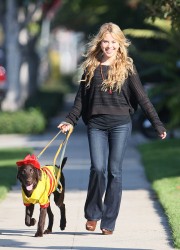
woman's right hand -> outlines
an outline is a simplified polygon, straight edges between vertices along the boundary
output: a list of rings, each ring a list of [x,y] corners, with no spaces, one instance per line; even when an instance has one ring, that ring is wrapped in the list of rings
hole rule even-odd
[[[65,122],[61,122],[58,126],[59,129],[64,133],[65,133],[71,129],[72,127],[73,129],[73,125],[69,123]]]

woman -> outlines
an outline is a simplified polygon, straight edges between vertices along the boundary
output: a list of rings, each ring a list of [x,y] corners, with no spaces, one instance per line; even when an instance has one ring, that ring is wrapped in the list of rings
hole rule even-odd
[[[81,115],[87,127],[91,164],[88,189],[85,207],[86,229],[90,231],[94,231],[98,220],[101,220],[100,227],[103,235],[108,235],[113,233],[120,206],[122,190],[122,164],[128,139],[131,133],[132,124],[131,121],[131,115],[139,104],[162,140],[166,137],[166,131],[155,110],[149,99],[145,93],[132,59],[128,55],[127,49],[130,44],[117,24],[110,23],[106,23],[101,26],[97,35],[90,41],[85,60],[82,65],[84,72],[73,106],[70,112],[67,116],[65,122],[61,122],[58,126],[64,133],[69,130],[71,126],[75,126]]]

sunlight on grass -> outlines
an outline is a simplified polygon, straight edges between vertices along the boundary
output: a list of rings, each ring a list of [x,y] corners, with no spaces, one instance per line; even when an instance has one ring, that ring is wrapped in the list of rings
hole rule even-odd
[[[169,224],[172,230],[172,234],[174,241],[174,246],[179,249],[180,249],[180,204],[180,139],[170,139],[172,140],[160,141],[155,141],[151,143],[147,144],[140,145],[139,149],[141,153],[143,163],[147,177],[152,184],[152,186],[158,197],[160,202],[161,203],[168,218]]]
[[[1,186],[0,184],[0,201],[4,199],[5,198],[7,193],[9,189],[8,190],[5,186]]]

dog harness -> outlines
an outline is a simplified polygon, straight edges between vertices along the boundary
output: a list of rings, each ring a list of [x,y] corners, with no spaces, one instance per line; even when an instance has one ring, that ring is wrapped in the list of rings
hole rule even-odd
[[[39,203],[41,208],[46,208],[49,206],[50,202],[49,198],[50,194],[56,190],[57,185],[57,181],[56,177],[57,175],[56,171],[56,167],[52,166],[45,166],[40,169],[40,170],[42,174],[41,180],[39,180],[39,181],[36,188],[33,191],[32,195],[29,197],[27,197],[22,188],[22,195],[23,201],[25,206],[29,206],[31,204],[35,204]]]
[[[29,206],[31,204],[35,204],[39,203],[41,208],[45,208],[49,206],[50,202],[49,198],[50,194],[56,190],[60,193],[62,192],[62,185],[60,181],[61,173],[61,167],[66,147],[69,137],[73,130],[73,126],[69,131],[62,143],[60,144],[58,149],[54,158],[54,165],[52,166],[47,166],[41,167],[39,162],[37,160],[55,139],[61,132],[60,130],[53,138],[39,154],[36,159],[36,155],[30,155],[26,156],[24,160],[17,161],[16,164],[20,167],[26,164],[30,164],[41,171],[42,175],[41,176],[41,180],[39,180],[37,186],[33,191],[33,192],[30,197],[27,197],[22,188],[22,195],[23,201],[25,206]],[[60,159],[60,168],[56,167],[56,161],[59,154],[62,149],[62,151]]]

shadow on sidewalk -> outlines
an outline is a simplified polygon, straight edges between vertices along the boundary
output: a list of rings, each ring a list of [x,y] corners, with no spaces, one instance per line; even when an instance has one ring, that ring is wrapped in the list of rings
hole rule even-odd
[[[47,249],[60,250],[58,249],[67,250],[72,250],[70,249],[79,250],[115,250],[152,250],[154,249],[140,248],[118,248],[110,247],[112,248],[106,247],[102,247],[94,246],[96,247],[78,246],[62,246],[64,245],[55,246],[51,245],[53,246],[44,247],[46,246],[34,246],[36,247],[28,246],[27,247],[26,242],[22,242],[14,240],[6,239],[2,240],[1,239],[0,247],[3,246],[1,247],[5,246],[9,248],[8,249],[12,248],[25,249]],[[80,233],[71,233],[74,235],[83,235]],[[8,232],[11,233],[11,232],[12,231]],[[22,237],[24,236],[22,235],[21,235]],[[103,235],[102,237],[104,237]]]

